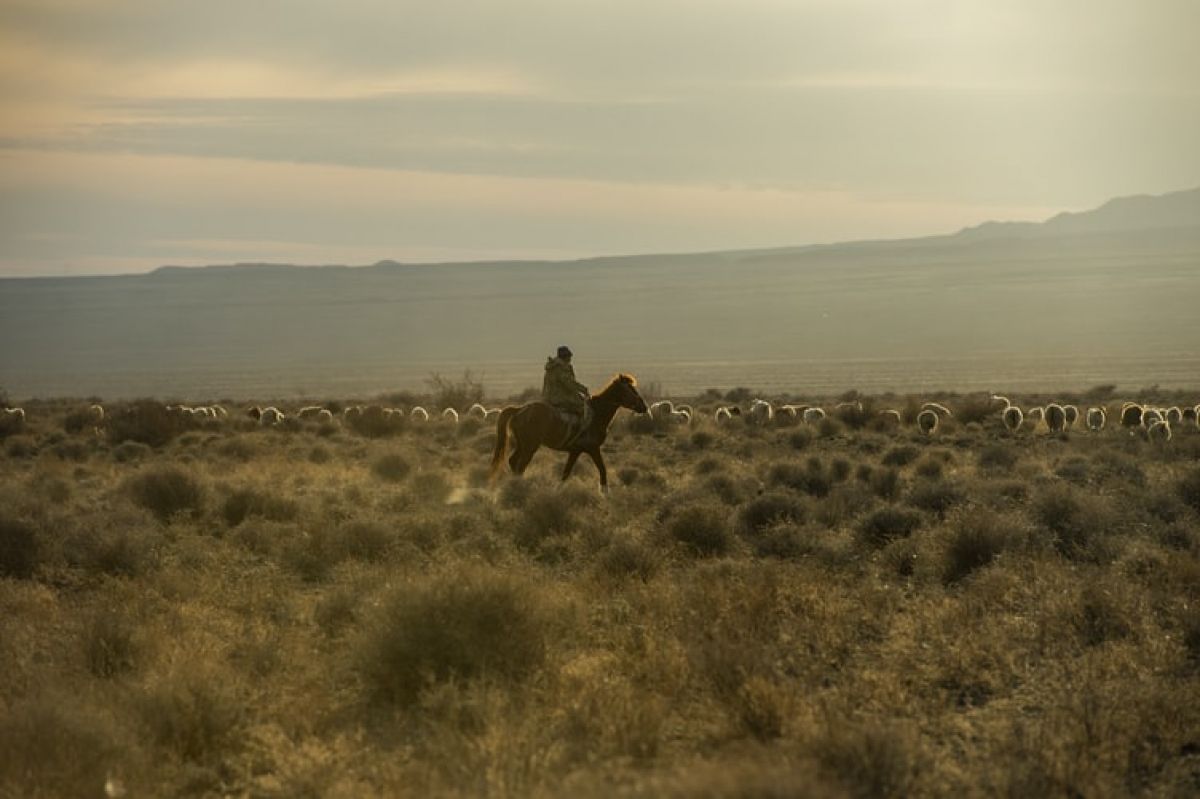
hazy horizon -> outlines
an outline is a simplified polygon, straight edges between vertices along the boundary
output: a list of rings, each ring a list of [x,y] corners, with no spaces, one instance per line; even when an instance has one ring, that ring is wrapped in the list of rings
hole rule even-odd
[[[177,4],[15,0],[0,7],[0,41],[6,68],[0,98],[0,276],[137,273],[161,266],[253,262],[324,264],[575,258],[642,253],[690,253],[944,234],[987,221],[1035,220],[1094,207],[1114,197],[1165,193],[1200,186],[1200,58],[1190,36],[1200,25],[1200,6],[1175,0],[1145,3],[911,2],[587,3],[560,5],[523,1],[469,10],[368,1],[330,7],[314,2]]]

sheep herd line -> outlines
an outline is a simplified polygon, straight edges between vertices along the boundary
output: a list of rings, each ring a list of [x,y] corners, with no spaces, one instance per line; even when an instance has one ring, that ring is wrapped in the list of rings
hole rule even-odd
[[[868,407],[858,400],[839,402],[826,408],[818,405],[786,403],[774,404],[766,399],[753,399],[743,408],[740,404],[723,405],[701,412],[689,403],[660,400],[649,405],[648,415],[658,424],[692,425],[706,418],[721,427],[739,420],[748,425],[787,424],[817,425],[830,418],[867,424],[877,430],[899,429],[909,425],[928,437],[937,434],[943,419],[955,417],[953,410],[940,402],[911,403],[905,409]],[[1064,435],[1079,427],[1094,434],[1106,429],[1111,415],[1119,426],[1155,442],[1170,442],[1176,430],[1200,430],[1200,404],[1189,407],[1166,407],[1129,401],[1116,405],[1095,405],[1082,410],[1072,403],[1051,403],[1022,409],[1002,395],[991,395],[987,412],[973,415],[977,419],[995,418],[1012,435],[1024,430]],[[375,404],[340,406],[309,405],[287,412],[276,406],[251,406],[238,413],[261,427],[276,427],[288,422],[342,423],[355,428],[366,425],[383,430],[413,422],[458,424],[462,419],[483,422],[497,418],[502,409],[475,403],[462,412],[452,406],[433,411],[417,404],[406,409]],[[167,415],[189,423],[207,424],[229,419],[231,414],[223,405],[162,405]],[[0,433],[14,433],[25,427],[26,411],[19,407],[0,408]],[[102,431],[109,413],[102,404],[93,404],[76,413],[98,432]]]

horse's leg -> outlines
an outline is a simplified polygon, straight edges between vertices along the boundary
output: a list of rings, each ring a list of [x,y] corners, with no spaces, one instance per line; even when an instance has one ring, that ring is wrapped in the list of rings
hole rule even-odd
[[[519,476],[524,474],[537,450],[541,445],[536,443],[526,448],[520,448],[514,455],[515,462],[513,465],[514,472]]]
[[[561,476],[562,483],[566,481],[570,475],[581,453],[581,450],[572,450],[569,454]]]
[[[609,491],[607,480],[607,471],[601,454],[599,448],[592,448],[587,450],[599,473],[600,481],[600,489],[602,493],[607,495]]]

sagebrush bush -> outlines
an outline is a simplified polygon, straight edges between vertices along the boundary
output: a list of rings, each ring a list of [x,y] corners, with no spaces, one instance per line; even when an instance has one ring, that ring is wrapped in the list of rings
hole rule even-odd
[[[858,528],[862,539],[871,546],[880,547],[895,539],[907,537],[921,525],[921,517],[919,513],[891,506],[875,511],[865,518]]]
[[[161,677],[137,697],[136,709],[150,736],[159,744],[183,759],[196,763],[216,763],[243,744],[244,736],[241,731],[246,716],[244,698],[238,695],[236,682],[219,673],[210,673],[201,664],[186,664],[178,671]]]
[[[37,445],[32,437],[25,435],[13,435],[7,439],[5,446],[5,451],[9,458],[30,458],[37,454],[38,450]]]
[[[533,584],[516,576],[479,568],[466,568],[450,573],[410,582],[383,598],[356,646],[356,665],[368,692],[375,700],[410,707],[428,686],[453,680],[466,681],[482,678],[513,683],[523,681],[541,667],[545,658],[549,603]]]
[[[816,458],[811,458],[803,465],[789,461],[778,462],[772,465],[768,472],[767,479],[769,484],[776,487],[784,487],[816,497],[824,497],[829,493],[832,481],[822,462]]]
[[[996,442],[983,446],[976,457],[980,468],[989,471],[1011,471],[1020,459],[1015,447],[1006,444],[1002,442]]]
[[[112,442],[118,444],[125,441],[134,441],[153,447],[161,447],[187,430],[191,422],[181,415],[168,411],[162,402],[151,400],[139,400],[111,414],[107,421],[108,438]]]
[[[403,481],[412,470],[412,466],[408,459],[397,453],[382,456],[374,461],[371,468],[373,473],[382,480],[394,483]]]
[[[1034,519],[1052,534],[1055,548],[1064,556],[1075,559],[1093,559],[1099,554],[1094,551],[1096,541],[1115,529],[1115,521],[1099,497],[1081,495],[1067,485],[1057,484],[1045,487],[1031,503]]]
[[[202,510],[206,495],[204,485],[189,472],[179,467],[168,465],[145,470],[129,479],[126,485],[127,493],[135,504],[151,512],[156,518],[165,523],[179,513],[197,513]]]
[[[150,446],[139,442],[131,441],[126,441],[113,448],[112,452],[112,456],[115,461],[119,463],[126,463],[135,462],[143,460],[152,454],[153,450]]]
[[[240,524],[249,517],[259,517],[274,521],[291,521],[299,515],[299,506],[291,499],[273,494],[259,488],[241,488],[234,491],[221,502],[220,515],[227,525],[234,527]]]
[[[335,543],[330,548],[335,550],[340,558],[349,558],[367,561],[378,561],[383,559],[395,542],[396,537],[392,529],[381,522],[369,521],[355,521],[343,525],[335,535]]]
[[[135,638],[135,625],[125,613],[115,608],[101,608],[87,620],[83,635],[83,646],[85,658],[89,671],[95,676],[101,678],[112,678],[132,671],[137,664],[138,644]]]
[[[895,500],[901,493],[901,483],[899,471],[894,468],[884,468],[870,472],[868,483],[872,492],[882,500]]]
[[[945,546],[942,578],[945,583],[951,584],[959,582],[978,570],[990,564],[1012,544],[1013,538],[1009,520],[991,511],[975,508],[957,515],[951,524]]]
[[[915,474],[920,477],[931,480],[940,480],[943,474],[943,462],[932,457],[921,460],[914,469]]]
[[[646,581],[658,571],[659,561],[657,553],[643,541],[631,535],[619,534],[614,537],[600,554],[598,558],[597,567],[602,574],[614,578],[623,578],[632,577]]]
[[[743,532],[752,534],[757,533],[771,525],[783,522],[801,523],[807,515],[807,507],[799,498],[783,493],[767,493],[744,504],[738,512],[739,527]]]
[[[667,531],[671,539],[681,544],[691,553],[699,557],[721,556],[729,553],[733,548],[734,540],[728,519],[728,510],[722,505],[704,503],[686,507],[671,516],[667,522]]]
[[[94,526],[90,526],[66,536],[62,543],[63,555],[69,565],[94,574],[103,574],[118,577],[136,577],[146,574],[155,565],[158,555],[158,539],[146,528],[154,525],[147,519],[140,520],[135,517],[120,517],[114,520],[103,520]]]
[[[796,450],[804,450],[810,445],[813,439],[813,433],[807,428],[800,428],[788,434],[787,439],[789,445]]]
[[[909,504],[932,513],[940,517],[945,515],[951,508],[964,502],[967,494],[956,484],[945,480],[930,480],[914,485],[908,497]]]
[[[885,466],[900,467],[906,466],[916,460],[921,452],[916,447],[909,445],[899,445],[892,448],[885,453],[881,460],[881,464]]]
[[[128,753],[112,725],[92,708],[86,706],[76,697],[40,695],[26,698],[8,707],[0,715],[0,797],[104,797],[104,787],[113,765]]]
[[[590,492],[577,486],[568,485],[561,488],[535,492],[524,504],[520,521],[514,533],[514,541],[522,548],[530,552],[536,552],[547,539],[568,535],[578,528],[581,513],[596,504],[596,496]]]
[[[32,576],[39,563],[39,545],[36,531],[33,525],[21,519],[0,515],[0,577],[28,578]]]
[[[1193,511],[1200,513],[1200,468],[1194,468],[1180,478],[1176,485],[1176,489],[1179,496]]]
[[[830,728],[825,737],[815,743],[815,753],[824,773],[840,782],[851,797],[906,797],[912,795],[923,771],[924,762],[917,733],[906,727],[870,724],[846,724]]]

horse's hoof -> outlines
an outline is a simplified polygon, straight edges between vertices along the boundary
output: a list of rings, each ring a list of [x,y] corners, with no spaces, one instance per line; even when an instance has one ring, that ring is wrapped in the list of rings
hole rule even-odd
[[[610,496],[610,488],[606,485],[602,485],[600,488],[600,492],[601,496],[606,497]]]

